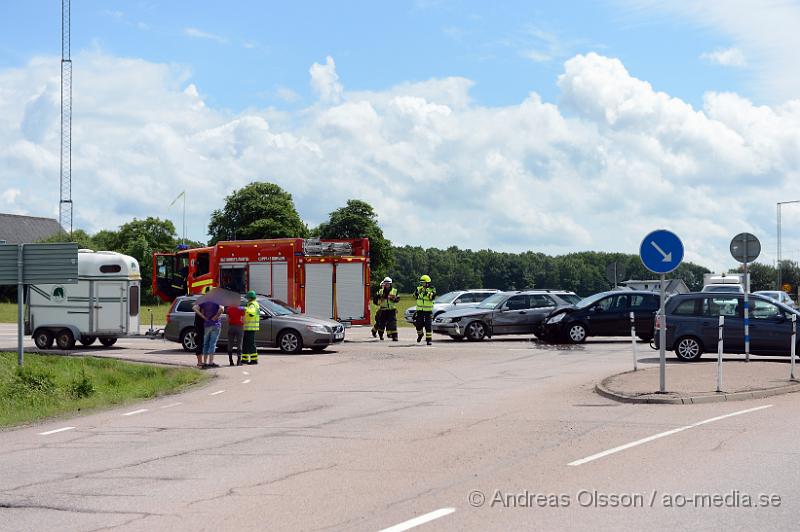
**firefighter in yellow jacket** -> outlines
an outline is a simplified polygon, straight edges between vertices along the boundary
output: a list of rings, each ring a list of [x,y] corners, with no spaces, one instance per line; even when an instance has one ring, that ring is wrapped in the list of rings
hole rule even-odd
[[[248,301],[245,310],[243,333],[242,354],[242,363],[251,365],[258,364],[258,355],[256,341],[256,335],[260,327],[260,306],[257,301],[257,295],[254,290],[249,290],[246,296]]]
[[[416,310],[414,316],[414,321],[417,332],[417,343],[421,342],[423,335],[423,326],[427,345],[432,345],[432,320],[433,304],[436,294],[435,288],[431,286],[431,278],[427,275],[420,276],[420,284],[416,289],[414,294],[416,301]]]
[[[373,299],[373,301],[377,307],[375,318],[375,324],[371,332],[373,337],[380,336],[380,340],[383,340],[385,329],[386,335],[394,341],[398,341],[396,309],[397,303],[399,299],[397,289],[392,287],[392,279],[389,277],[385,277]]]

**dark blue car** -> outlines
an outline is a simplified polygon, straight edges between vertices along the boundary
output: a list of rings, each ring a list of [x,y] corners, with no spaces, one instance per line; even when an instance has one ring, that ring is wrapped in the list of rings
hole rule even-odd
[[[716,352],[718,344],[718,328],[719,316],[725,316],[723,334],[723,348],[725,353],[744,353],[744,295],[740,293],[705,293],[676,294],[666,302],[666,350],[674,350],[679,359],[685,361],[698,360],[704,352]],[[792,327],[791,315],[800,316],[798,311],[769,298],[751,294],[749,298],[750,318],[750,353],[757,355],[790,355]],[[658,348],[659,333],[654,337]]]

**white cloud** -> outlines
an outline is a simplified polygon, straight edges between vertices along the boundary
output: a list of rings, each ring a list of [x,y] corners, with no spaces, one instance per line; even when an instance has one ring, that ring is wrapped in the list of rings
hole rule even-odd
[[[300,98],[298,93],[287,87],[278,87],[275,92],[276,97],[283,101],[291,103],[296,102]]]
[[[12,188],[4,190],[0,196],[0,200],[7,204],[12,204],[16,203],[17,198],[21,195],[21,191],[19,189]]]
[[[321,101],[328,103],[336,103],[340,101],[343,93],[343,87],[339,80],[334,60],[331,56],[327,56],[325,66],[314,62],[309,71],[311,77],[310,81],[312,88],[319,97]]]
[[[700,57],[710,62],[724,66],[743,67],[747,66],[746,58],[742,51],[736,48],[729,48],[725,49],[719,49],[712,52],[703,53]]]
[[[220,44],[227,44],[228,40],[221,36],[212,33],[206,32],[196,28],[188,27],[183,29],[183,34],[188,37],[209,40],[216,42]]]
[[[186,189],[189,237],[204,240],[209,215],[231,191],[257,179],[274,182],[292,193],[302,217],[314,225],[352,197],[373,203],[388,237],[397,243],[556,253],[590,249],[636,253],[643,234],[662,226],[676,231],[687,244],[687,259],[720,269],[735,266],[726,249],[731,236],[748,230],[762,238],[764,261],[774,258],[774,202],[800,197],[800,99],[773,106],[760,106],[734,93],[708,93],[700,110],[634,77],[619,60],[595,54],[579,55],[568,60],[558,81],[559,104],[545,102],[534,92],[516,106],[482,107],[468,97],[473,81],[457,77],[405,83],[379,91],[344,91],[332,59],[311,68],[311,81],[322,101],[293,112],[265,109],[233,114],[207,105],[186,69],[85,51],[75,58],[75,78],[83,81],[75,93],[73,133],[73,195],[76,224],[93,232],[148,215],[179,219],[179,212],[167,205],[181,191]],[[46,216],[57,214],[59,165],[58,58],[36,58],[23,68],[0,70],[0,179],[2,208]],[[800,249],[800,238],[789,229],[800,224],[800,209],[784,209],[784,249]]]

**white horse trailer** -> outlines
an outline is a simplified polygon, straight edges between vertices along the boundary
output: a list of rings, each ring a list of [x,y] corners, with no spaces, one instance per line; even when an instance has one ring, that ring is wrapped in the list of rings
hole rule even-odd
[[[26,323],[26,335],[31,333],[38,348],[43,349],[52,348],[54,341],[59,349],[73,349],[77,340],[86,346],[90,345],[97,339],[105,346],[112,346],[118,338],[139,333],[140,309],[140,289],[141,275],[138,262],[130,256],[108,251],[78,250],[78,284],[52,284],[30,285],[27,290]]]

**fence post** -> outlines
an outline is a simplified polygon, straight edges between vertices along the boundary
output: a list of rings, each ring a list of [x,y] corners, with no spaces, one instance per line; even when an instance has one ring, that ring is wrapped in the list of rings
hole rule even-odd
[[[722,368],[723,346],[723,338],[724,320],[724,316],[721,315],[719,318],[718,335],[718,346],[717,369],[717,382],[716,391],[721,393],[722,375]]]
[[[791,366],[790,379],[795,381],[795,365],[796,351],[797,319],[797,315],[792,312],[792,325],[791,348]]]
[[[632,345],[633,355],[633,365],[634,371],[638,371],[638,357],[636,336],[635,323],[635,316],[634,312],[630,312],[631,332]]]

